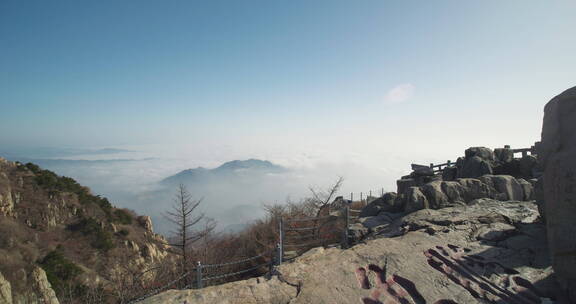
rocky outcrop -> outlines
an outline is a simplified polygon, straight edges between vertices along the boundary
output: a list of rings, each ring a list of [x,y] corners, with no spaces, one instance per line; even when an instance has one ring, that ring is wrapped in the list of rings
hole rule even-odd
[[[576,302],[576,238],[576,227],[574,220],[576,216],[576,101],[576,86],[553,98],[545,107],[541,143],[538,147],[538,155],[544,172],[543,179],[543,194],[545,211],[551,254],[555,271],[559,279],[560,284],[569,292],[572,301]]]
[[[406,212],[411,212],[416,211],[421,209],[425,209],[429,208],[429,204],[427,198],[422,192],[419,187],[410,187],[405,195],[406,199],[403,210]]]
[[[395,192],[387,192],[383,196],[371,201],[367,206],[363,208],[360,214],[360,217],[375,216],[382,212],[396,212],[400,211],[400,207],[395,204],[397,196]]]
[[[36,293],[40,303],[51,304],[59,304],[59,302],[54,291],[51,286],[47,278],[44,270],[38,267],[35,267],[31,274],[32,286]]]
[[[0,215],[9,216],[14,216],[14,202],[12,196],[12,191],[9,179],[5,172],[0,172]]]
[[[10,282],[7,281],[2,274],[1,272],[0,275],[0,303],[10,304],[14,303],[12,301],[12,295],[11,286]]]
[[[10,282],[12,303],[16,304],[33,303],[58,303],[56,297],[70,297],[63,288],[71,287],[80,290],[91,290],[104,281],[108,281],[110,270],[115,267],[123,271],[123,278],[129,277],[124,273],[131,271],[144,271],[169,260],[167,241],[153,232],[150,217],[136,217],[113,207],[107,199],[90,194],[89,190],[69,178],[62,177],[32,164],[23,164],[11,162],[0,159],[0,271],[4,275],[0,282],[0,303],[5,303],[6,285],[3,281]],[[80,269],[51,287],[46,274],[51,280],[56,277],[61,270],[62,265],[66,265],[66,269]],[[63,257],[46,260],[56,249]],[[112,298],[111,284],[106,284],[104,292]],[[147,285],[153,273],[148,271],[142,282]],[[72,302],[82,302],[77,296]],[[98,281],[91,278],[102,278]],[[42,269],[36,265],[42,265]]]
[[[547,256],[544,226],[537,222],[538,212],[535,204],[528,202],[504,202],[482,199],[465,206],[450,207],[438,210],[426,209],[393,220],[380,232],[380,236],[395,230],[398,237],[372,239],[346,250],[335,248],[314,248],[291,262],[285,263],[278,267],[271,279],[263,277],[195,290],[172,290],[144,300],[142,304],[161,303],[287,303],[295,304],[312,303],[360,303],[371,294],[373,272],[394,289],[403,300],[399,303],[434,303],[439,300],[449,300],[459,303],[487,303],[489,299],[495,303],[524,303],[519,294],[525,292],[539,300],[547,301],[553,287],[550,281],[551,269]],[[391,299],[381,292],[380,301],[387,303]]]
[[[533,200],[533,188],[532,184],[522,179],[517,179],[511,176],[503,175],[485,175],[477,179],[471,178],[456,179],[455,181],[434,181],[418,187],[410,187],[405,193],[400,196],[402,201],[395,204],[402,210],[409,213],[425,208],[438,209],[453,206],[466,204],[476,199],[483,198],[491,198],[505,201],[509,200],[514,201]]]
[[[153,233],[153,226],[152,221],[150,216],[139,216],[137,219],[138,223],[149,232],[152,233]]]
[[[492,167],[489,162],[485,160],[478,156],[474,156],[465,159],[461,168],[458,172],[458,177],[463,178],[476,178],[484,175],[493,173]]]

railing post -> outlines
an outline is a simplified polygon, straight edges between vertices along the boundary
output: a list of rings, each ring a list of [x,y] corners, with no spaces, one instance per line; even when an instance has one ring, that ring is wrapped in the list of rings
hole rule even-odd
[[[353,201],[353,192],[351,192],[351,197],[350,195],[351,199],[350,199],[352,203]]]
[[[202,289],[203,288],[202,277],[202,265],[200,261],[198,261],[197,264],[196,273],[197,271],[197,285],[198,289]]]
[[[279,266],[281,265],[282,259],[282,255],[280,247],[280,243],[277,243],[276,248],[276,265]]]
[[[346,208],[344,210],[345,223],[345,227],[343,237],[343,243],[342,247],[344,248],[348,248],[349,241],[348,239],[349,221],[349,208],[347,205]]]
[[[382,188],[381,191],[381,197],[383,197],[384,193],[384,188]]]
[[[447,164],[446,168],[450,167],[451,165],[451,161],[449,160],[447,160]]]
[[[270,277],[272,276],[274,268],[275,262],[274,264],[275,255],[274,250],[271,250],[270,253],[270,258],[269,269],[268,273]]]
[[[364,193],[360,192],[360,202],[364,201],[363,200],[363,194]]]
[[[372,191],[370,189],[369,193],[369,197],[372,197]]]
[[[282,217],[280,217],[279,224],[279,234],[278,253],[278,265],[280,265],[283,261],[283,250],[284,230],[284,226]]]
[[[434,165],[433,163],[430,163],[430,168],[433,169]]]

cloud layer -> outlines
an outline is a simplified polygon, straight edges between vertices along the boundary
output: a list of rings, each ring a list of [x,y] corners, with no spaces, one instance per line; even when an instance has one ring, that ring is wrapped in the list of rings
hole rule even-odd
[[[406,101],[412,98],[414,94],[416,88],[413,84],[409,83],[404,83],[406,84],[400,84],[396,86],[388,91],[385,97],[385,101],[388,103],[401,103]]]

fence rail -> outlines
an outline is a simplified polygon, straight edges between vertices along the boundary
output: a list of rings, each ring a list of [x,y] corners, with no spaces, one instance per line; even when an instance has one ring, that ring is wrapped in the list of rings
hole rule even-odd
[[[438,164],[430,163],[428,167],[433,170],[433,173],[439,173],[443,172],[446,168],[452,167],[456,165],[456,163],[449,160],[448,159],[446,163]],[[536,149],[534,145],[529,148],[525,148],[511,149],[510,145],[506,145],[505,144],[504,149],[510,149],[513,154],[518,153],[522,153],[522,157],[524,157],[528,155],[529,152],[532,155],[536,153]],[[418,166],[426,167],[427,166],[419,165],[415,165]]]

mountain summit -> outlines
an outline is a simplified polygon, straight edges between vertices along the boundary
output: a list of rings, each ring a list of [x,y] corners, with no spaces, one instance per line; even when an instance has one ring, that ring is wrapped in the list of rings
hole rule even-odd
[[[161,181],[164,184],[189,183],[208,182],[215,179],[233,179],[242,177],[259,176],[274,173],[281,173],[287,171],[287,169],[281,166],[274,164],[270,161],[255,159],[250,159],[246,160],[235,160],[227,162],[216,168],[212,169],[208,169],[201,167],[184,170]]]

